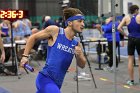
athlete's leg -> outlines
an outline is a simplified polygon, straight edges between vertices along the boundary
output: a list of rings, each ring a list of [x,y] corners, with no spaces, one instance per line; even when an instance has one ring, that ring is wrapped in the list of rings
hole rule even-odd
[[[138,55],[138,60],[139,70],[138,68],[139,74],[139,80],[140,78],[140,39],[138,39],[140,38],[136,39],[136,48]]]
[[[138,57],[138,61],[139,69],[138,67],[139,75],[139,81],[140,79],[140,54]]]
[[[59,88],[58,87],[54,82],[53,80],[46,76],[40,73],[39,73],[37,78],[36,81],[37,92],[35,93],[61,93]]]
[[[134,80],[134,69],[133,65],[134,61],[134,56],[132,55],[128,55],[128,71],[130,79],[130,80]]]
[[[128,41],[128,70],[129,76],[131,81],[134,80],[134,69],[133,65],[134,61],[134,56],[135,46],[135,42],[134,38],[129,38]]]

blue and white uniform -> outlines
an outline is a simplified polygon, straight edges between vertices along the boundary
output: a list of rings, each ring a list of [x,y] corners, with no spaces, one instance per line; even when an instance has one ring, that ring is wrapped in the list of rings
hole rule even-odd
[[[74,49],[77,44],[78,46],[78,42],[75,40],[74,39],[72,40],[67,39],[65,35],[65,32],[63,28],[60,28],[59,33],[55,42],[53,46],[48,46],[47,58],[46,63],[44,67],[39,73],[40,73],[37,78],[36,83],[37,89],[38,89],[37,93],[49,93],[48,90],[49,92],[48,88],[54,88],[54,93],[60,93],[60,91],[59,89],[61,88],[62,84],[63,81],[66,73],[72,61],[74,54]],[[55,90],[58,91],[59,91],[59,92],[55,92]],[[52,84],[51,86],[48,84]],[[48,81],[45,81],[46,80]]]

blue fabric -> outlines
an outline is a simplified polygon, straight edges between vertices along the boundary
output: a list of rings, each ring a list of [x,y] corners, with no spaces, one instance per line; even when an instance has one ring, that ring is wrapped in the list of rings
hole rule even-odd
[[[129,25],[127,26],[128,28],[129,35],[127,36],[131,37],[140,38],[140,24],[137,24],[136,20],[136,16],[138,15],[134,15],[131,19],[131,21]]]
[[[107,41],[113,41],[112,34],[112,26],[113,22],[111,22],[102,26],[102,30],[104,31],[104,37],[107,38]],[[118,22],[115,22],[115,26],[116,30],[115,28],[116,34],[116,42],[119,42],[120,40],[120,34],[118,30],[117,29],[117,28],[119,24]]]
[[[0,93],[12,93],[7,90],[1,87],[0,88]]]
[[[118,16],[117,15],[116,20],[121,21],[123,18],[123,16]]]
[[[40,73],[39,73],[36,79],[36,86],[37,90],[36,93],[61,93],[60,90],[56,84],[51,78]]]
[[[64,29],[60,28],[59,35],[58,33],[57,39],[53,46],[48,46],[48,50],[46,63],[45,66],[41,72],[42,73],[45,75],[47,75],[51,77],[60,88],[61,88],[62,83],[64,79],[66,72],[72,61],[74,54],[74,50],[75,46],[79,43],[73,39],[74,40],[70,40],[66,38]]]
[[[8,34],[9,28],[7,26],[3,26],[1,27],[2,33],[3,31],[6,35],[4,36],[8,36]]]
[[[84,16],[71,16],[73,17],[69,17],[65,22],[66,27],[68,25],[68,21],[79,20],[85,20]]]

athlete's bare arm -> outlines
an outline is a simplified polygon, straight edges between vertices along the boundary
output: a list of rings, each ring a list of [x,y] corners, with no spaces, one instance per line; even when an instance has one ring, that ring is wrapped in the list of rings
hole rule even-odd
[[[56,26],[50,26],[45,29],[37,33],[30,36],[27,42],[24,53],[26,56],[27,54],[28,56],[29,52],[33,46],[36,40],[41,39],[48,39],[48,41],[49,45],[53,44],[54,39],[56,39],[56,35],[58,35],[58,30],[60,29]]]
[[[30,51],[34,45],[36,40],[41,39],[48,39],[48,45],[50,45],[50,46],[54,44],[55,41],[58,34],[59,28],[56,26],[50,26],[41,31],[30,36],[28,40],[27,41],[25,48],[25,50],[23,54],[24,56],[28,56],[28,55]],[[25,60],[21,60],[21,66],[22,66],[26,63]]]
[[[117,29],[118,29],[118,30],[122,35],[127,36],[126,33],[125,34],[122,28],[123,26],[128,24],[128,20],[127,22],[128,16],[125,17],[124,17],[122,21],[120,23]]]
[[[136,20],[137,23],[140,24],[140,15],[137,15]]]
[[[96,24],[95,26],[96,30],[97,28],[101,35],[103,32],[100,24]]]
[[[2,64],[4,62],[5,58],[5,53],[3,43],[0,35],[0,46],[1,54],[1,58]]]

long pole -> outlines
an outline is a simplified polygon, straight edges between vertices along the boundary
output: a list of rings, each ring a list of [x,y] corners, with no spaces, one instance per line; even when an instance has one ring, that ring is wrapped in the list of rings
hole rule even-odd
[[[78,66],[76,61],[76,74],[77,86],[77,93],[79,93],[79,86],[78,73]],[[77,7],[78,9],[80,5],[79,4],[79,0],[77,0]],[[76,57],[76,56],[75,55],[75,57]]]
[[[112,30],[113,44],[113,61],[114,75],[114,87],[115,91],[113,92],[117,93],[117,79],[116,75],[117,77],[116,73],[117,75],[116,70],[116,37],[115,24],[115,0],[111,0],[111,8],[113,19]]]
[[[77,87],[77,93],[79,93],[79,87],[78,74],[78,66],[76,61],[76,75]],[[76,56],[75,54],[75,58],[78,58]]]
[[[15,4],[15,8],[18,9],[19,9],[18,0],[16,0]]]
[[[91,66],[86,54],[84,43],[82,40],[83,40],[83,38],[82,33],[78,33],[79,35],[80,41],[82,45],[83,49],[83,52],[88,64],[89,70],[91,74],[93,82],[95,86],[96,89],[97,87],[96,83],[94,77],[94,76],[92,72]]]

